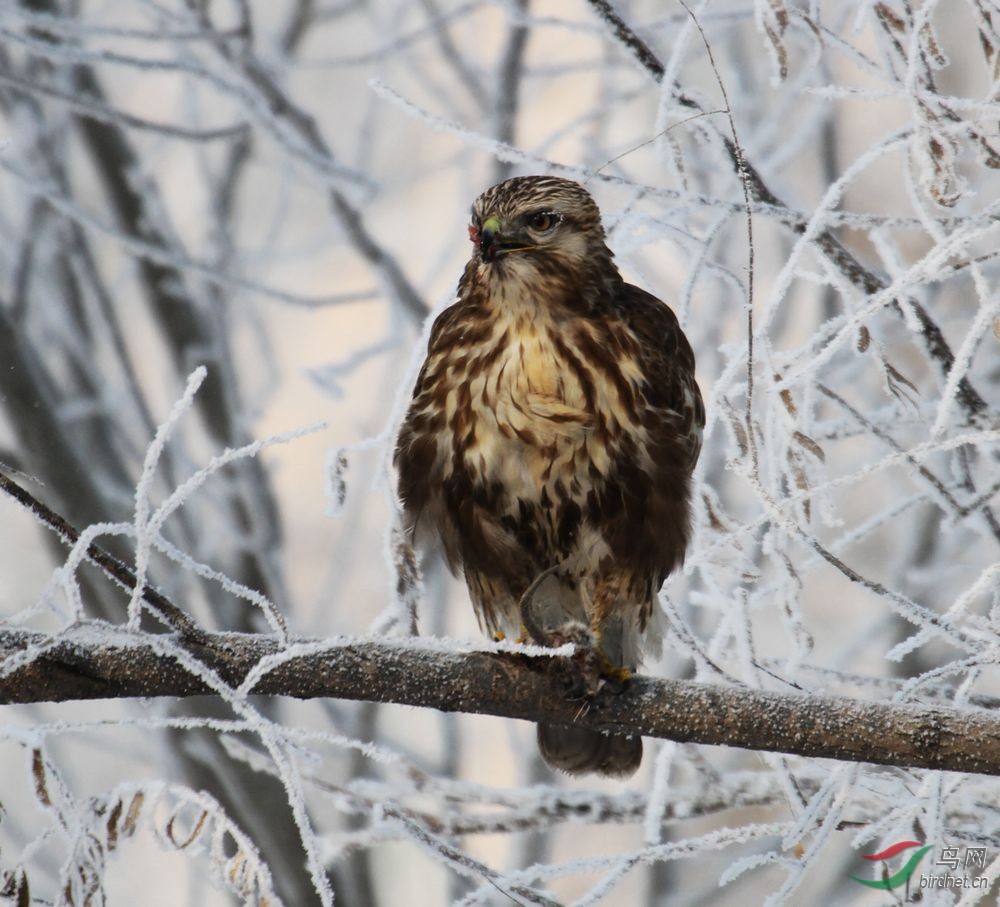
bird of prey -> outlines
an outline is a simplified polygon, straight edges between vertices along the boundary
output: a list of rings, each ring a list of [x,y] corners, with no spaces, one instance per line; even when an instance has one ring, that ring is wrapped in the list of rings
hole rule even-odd
[[[694,374],[694,354],[673,312],[652,295],[623,281],[606,244],[598,206],[579,183],[547,175],[510,178],[484,191],[474,203],[469,233],[474,249],[458,285],[457,301],[438,316],[394,453],[405,526],[418,544],[425,538],[441,546],[453,573],[463,573],[481,627],[496,636],[523,636],[521,602],[532,585],[531,616],[556,639],[567,638],[566,628],[583,625],[605,673],[622,678],[638,666],[642,641],[654,618],[657,593],[666,577],[681,564],[690,535],[689,486],[701,443],[705,412]],[[609,735],[568,724],[539,724],[538,742],[545,761],[564,772],[630,776],[643,757],[641,738]]]

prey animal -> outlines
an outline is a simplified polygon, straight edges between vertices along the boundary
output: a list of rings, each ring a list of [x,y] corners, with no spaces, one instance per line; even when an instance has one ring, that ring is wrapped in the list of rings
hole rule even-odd
[[[474,249],[458,285],[457,301],[438,316],[394,453],[405,525],[414,538],[440,545],[453,572],[463,573],[481,627],[496,636],[522,634],[522,597],[534,585],[528,606],[533,620],[554,641],[585,636],[606,676],[622,679],[639,665],[643,639],[653,623],[657,593],[666,577],[682,563],[690,534],[690,478],[700,450],[704,416],[692,349],[672,311],[655,297],[623,280],[607,247],[598,206],[581,184],[549,175],[511,178],[484,191],[474,203],[469,234]],[[545,761],[564,772],[628,776],[638,768],[642,755],[641,738],[609,735],[569,724],[539,724],[538,742]]]

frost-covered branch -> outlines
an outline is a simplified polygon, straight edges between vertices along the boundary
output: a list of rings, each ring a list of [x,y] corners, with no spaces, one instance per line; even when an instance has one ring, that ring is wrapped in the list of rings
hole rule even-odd
[[[252,693],[306,699],[319,697],[384,702],[537,721],[573,723],[611,733],[630,733],[679,741],[907,767],[1000,775],[1000,719],[989,712],[848,699],[844,697],[774,693],[738,687],[636,676],[621,694],[606,693],[587,703],[567,696],[557,657],[530,658],[503,652],[454,652],[446,644],[421,646],[387,641],[301,641],[284,650],[274,638],[220,633],[190,643],[139,634],[100,639],[85,629],[56,638],[16,631],[0,632],[0,704],[136,697],[188,697],[212,692],[212,688],[171,653],[175,646],[196,659],[205,670],[246,696]]]
[[[792,219],[789,224],[793,232],[802,236],[811,231],[810,239],[850,282],[867,294],[873,294],[885,289],[887,283],[884,278],[862,264],[829,229],[810,230],[810,222],[803,219]],[[617,38],[634,56],[656,82],[661,82],[667,72],[658,57],[613,8],[607,0],[589,0],[590,5],[607,24]],[[746,158],[732,138],[720,133],[720,138],[735,172],[748,187],[755,202],[763,203],[778,211],[787,210],[787,205],[770,187],[754,164]],[[905,310],[916,318],[928,355],[937,362],[946,375],[955,367],[955,356],[941,328],[918,300],[908,299]],[[988,403],[964,375],[957,384],[956,397],[968,417],[977,417],[989,409]],[[679,86],[672,86],[682,107],[702,113],[704,109],[699,102],[683,92]],[[904,308],[894,300],[891,307],[904,318]]]
[[[906,839],[1000,847],[997,779],[972,762],[993,760],[998,667],[999,338],[1000,26],[985,0],[624,2],[297,0],[287,4],[39,0],[0,5],[0,485],[31,513],[0,492],[0,602],[7,691],[66,702],[8,706],[0,737],[0,901],[98,903],[138,829],[187,863],[170,895],[181,902],[215,876],[246,903],[395,904],[394,873],[418,872],[426,903],[709,904],[735,879],[769,904],[847,902],[858,884],[825,867]],[[502,175],[569,175],[594,192],[622,275],[673,306],[694,348],[708,417],[692,503],[693,543],[662,594],[666,649],[621,697],[569,703],[555,661],[465,639],[477,633],[467,593],[433,559],[423,564],[394,529],[390,468],[393,438],[427,342],[416,326],[449,301],[467,255],[466,215],[475,196]],[[554,777],[536,757],[531,725],[435,708],[532,718],[540,712],[651,734],[641,771],[620,787]],[[213,694],[135,701],[155,681],[165,693],[208,689]],[[883,770],[882,762],[968,768],[964,771]],[[138,878],[153,878],[157,857],[144,844]],[[752,213],[754,288],[748,291],[748,210]],[[120,699],[73,707],[72,697],[121,694]],[[310,441],[295,429],[321,420],[330,426]],[[257,680],[286,695],[248,695]],[[467,835],[492,835],[487,847],[467,848]]]

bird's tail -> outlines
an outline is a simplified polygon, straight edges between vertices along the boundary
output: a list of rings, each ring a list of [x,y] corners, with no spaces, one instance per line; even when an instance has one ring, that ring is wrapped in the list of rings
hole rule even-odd
[[[612,777],[628,777],[634,774],[641,762],[643,750],[641,737],[612,735],[589,729],[570,725],[540,723],[537,727],[538,745],[543,759],[552,767],[572,775],[595,773]]]
[[[537,728],[538,745],[543,758],[550,766],[572,775],[596,773],[604,776],[625,778],[633,775],[641,764],[643,749],[641,737],[609,734],[573,725],[540,723]],[[620,614],[604,622],[597,655],[603,664],[603,669],[613,669],[628,666],[629,671],[634,670],[638,657],[638,634],[632,621],[624,621]]]
[[[601,626],[599,641],[595,639],[578,589],[561,585],[556,577],[551,577],[538,586],[530,604],[533,617],[543,628],[553,646],[572,641],[577,647],[582,659],[574,668],[582,673],[584,685],[588,687],[608,670],[625,669],[630,672],[635,670],[639,657],[638,617],[620,612],[605,619]],[[537,742],[543,759],[554,768],[572,775],[597,774],[612,777],[629,777],[635,773],[641,762],[643,750],[641,737],[609,734],[570,724],[538,723]]]

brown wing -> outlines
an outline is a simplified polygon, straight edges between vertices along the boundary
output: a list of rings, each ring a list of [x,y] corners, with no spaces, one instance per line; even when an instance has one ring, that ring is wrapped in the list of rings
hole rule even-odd
[[[439,436],[444,427],[447,388],[443,386],[439,355],[454,344],[456,329],[461,313],[460,305],[455,304],[444,310],[435,320],[430,333],[427,356],[416,381],[410,406],[398,436],[393,458],[398,477],[398,495],[403,506],[406,529],[412,533],[432,496],[440,492],[440,461]]]
[[[692,348],[673,311],[653,295],[633,285],[625,284],[615,308],[629,326],[639,344],[640,367],[646,380],[644,392],[648,409],[661,415],[664,419],[652,421],[649,427],[657,429],[659,443],[678,447],[687,464],[688,473],[693,469],[699,455],[705,419],[704,405],[695,377],[695,358]]]
[[[451,569],[457,573],[468,551],[473,550],[481,561],[495,554],[487,536],[489,528],[480,518],[484,515],[474,494],[475,478],[462,466],[458,453],[474,436],[468,382],[462,379],[473,351],[482,346],[491,329],[488,314],[475,298],[467,297],[461,299],[438,316],[431,330],[426,359],[418,376],[409,410],[399,433],[394,458],[405,525],[411,535],[419,537],[425,527],[438,536]],[[450,418],[448,400],[450,391],[455,397]]]
[[[643,378],[636,404],[645,434],[643,450],[624,451],[618,463],[617,480],[623,503],[614,550],[622,565],[631,568],[636,579],[643,577],[650,583],[652,596],[669,573],[682,563],[690,534],[690,477],[700,451],[705,416],[702,398],[695,380],[694,353],[672,310],[649,293],[626,283],[612,308],[627,326],[634,343],[634,352]]]

